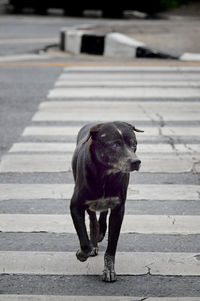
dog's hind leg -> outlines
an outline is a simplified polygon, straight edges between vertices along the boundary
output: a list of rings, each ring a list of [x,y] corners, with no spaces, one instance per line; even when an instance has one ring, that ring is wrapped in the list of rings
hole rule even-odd
[[[107,228],[107,220],[106,222],[107,218],[108,210],[106,211],[104,211],[100,213],[99,222],[98,220],[99,226],[99,231],[98,238],[98,242],[101,242],[103,239],[105,235]]]
[[[98,240],[99,226],[96,215],[96,212],[94,212],[88,209],[87,211],[89,215],[90,221],[90,241],[92,248],[92,250],[90,256],[94,256],[98,255]]]

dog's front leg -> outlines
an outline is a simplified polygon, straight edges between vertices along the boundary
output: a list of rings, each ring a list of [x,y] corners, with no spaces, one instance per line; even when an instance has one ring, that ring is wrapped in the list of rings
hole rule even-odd
[[[77,202],[74,202],[72,198],[72,201],[70,207],[71,214],[73,221],[79,240],[80,244],[80,248],[77,252],[76,255],[78,260],[82,261],[82,262],[87,260],[87,259],[90,255],[92,250],[91,247],[87,232],[86,226],[85,223],[85,210],[77,205]]]
[[[116,275],[114,266],[115,262],[115,255],[119,236],[122,223],[124,214],[124,204],[119,207],[111,211],[109,222],[108,243],[104,258],[104,268],[102,280],[106,282],[112,282],[116,281]]]
[[[94,256],[98,255],[98,240],[99,226],[96,215],[96,212],[91,211],[88,209],[87,211],[89,215],[90,221],[90,241],[92,249],[90,256]]]

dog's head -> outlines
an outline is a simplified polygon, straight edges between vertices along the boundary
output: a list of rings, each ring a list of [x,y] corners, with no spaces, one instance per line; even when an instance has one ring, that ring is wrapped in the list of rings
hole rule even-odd
[[[139,170],[141,162],[136,155],[137,143],[136,137],[134,132],[144,132],[136,128],[132,125],[128,123],[124,122],[117,122],[110,122],[106,123],[98,124],[92,127],[91,128],[88,136],[83,143],[86,143],[89,139],[89,145],[90,149],[95,155],[96,160],[102,164],[107,167],[107,173],[112,173],[121,172],[128,173],[135,170]]]

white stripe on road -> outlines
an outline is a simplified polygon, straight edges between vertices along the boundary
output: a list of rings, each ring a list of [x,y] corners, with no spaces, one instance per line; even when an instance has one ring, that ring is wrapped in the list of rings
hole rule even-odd
[[[0,251],[0,274],[21,274],[54,275],[101,275],[103,267],[103,255],[101,252],[98,257],[90,258],[85,262],[80,263],[76,258],[75,253],[69,252],[24,252]],[[200,276],[200,267],[199,254],[193,253],[170,253],[148,252],[138,253],[140,252],[118,252],[116,256],[116,273],[122,275],[137,275],[148,274],[149,269],[152,275],[165,275]]]
[[[81,127],[75,127],[69,126],[61,127],[47,126],[41,127],[37,126],[39,127],[26,127],[23,132],[22,135],[23,136],[38,136],[36,135],[43,136],[76,136]]]
[[[116,108],[119,110],[123,109],[126,111],[132,109],[143,112],[142,111],[143,106],[149,112],[157,112],[158,110],[163,112],[167,111],[178,110],[182,110],[188,113],[193,110],[200,109],[200,105],[199,102],[195,102],[185,101],[184,103],[175,101],[168,101],[164,102],[150,101],[149,102],[143,101],[134,101],[136,102],[128,101],[119,101],[115,102],[111,101],[93,101],[95,102],[87,101],[71,101],[54,101],[44,102],[40,103],[39,108],[41,110],[46,110],[50,112],[56,110],[60,111],[65,110],[81,108],[82,109],[88,110],[92,107],[97,109],[102,108]]]
[[[74,295],[76,296],[58,295],[21,295],[17,294],[19,295],[0,295],[0,301],[95,301],[139,301],[143,298],[141,297],[131,297],[125,296],[127,297],[121,296],[82,296]],[[186,298],[181,299],[173,298],[168,299],[168,298],[163,300],[163,298],[156,299],[148,298],[151,301],[180,301],[199,301],[199,299],[195,298],[186,299]]]
[[[63,143],[55,142],[57,143],[47,142],[48,143],[40,142],[22,142],[20,143],[14,143],[10,149],[9,152],[60,152],[71,152],[75,151],[76,143]],[[181,153],[196,152],[200,152],[200,145],[198,144],[178,144],[174,143],[173,148],[171,144],[156,143],[158,144],[144,144],[140,143],[137,147],[137,152],[141,154],[144,153],[169,153],[173,154],[176,150]]]
[[[73,192],[74,184],[0,184],[0,192],[1,190],[0,198],[1,202],[3,200],[16,199],[14,200],[23,199],[23,200],[30,199],[49,199],[47,198],[56,199],[62,199],[71,198]]]
[[[125,99],[136,98],[149,98],[153,97],[162,98],[174,98],[199,97],[200,93],[200,87],[180,87],[182,88],[176,87],[158,87],[160,86],[154,87],[145,87],[143,84],[143,87],[133,87],[135,88],[130,87],[122,88],[112,87],[108,88],[104,87],[80,87],[76,89],[70,87],[64,88],[55,88],[51,90],[48,95],[48,98],[96,98],[100,97],[107,98],[121,98]]]
[[[158,66],[145,65],[135,66],[126,65],[120,66],[121,65],[111,66],[112,65],[108,66],[109,65],[101,66],[103,65],[98,66],[92,65],[94,66],[68,66],[64,68],[65,73],[66,72],[95,72],[99,71],[108,72],[120,72],[120,71],[124,72],[145,71],[150,72],[155,71],[160,71],[164,72],[171,71],[169,72],[175,71],[179,72],[186,71],[191,71],[189,72],[196,71],[200,71],[200,66],[185,66],[183,65],[167,66],[168,65]]]
[[[58,143],[60,142],[54,143],[50,143],[52,142],[46,143],[40,142],[32,143],[26,142],[28,143],[14,143],[10,149],[9,152],[51,152],[72,152],[75,150],[76,144],[74,143]]]
[[[82,127],[65,126],[61,127],[57,126],[58,127],[52,126],[31,126],[25,128],[22,134],[22,136],[76,136],[81,128]],[[163,128],[155,127],[142,127],[143,131],[145,132],[141,135],[137,134],[137,139],[141,139],[140,138],[145,136],[147,138],[150,136],[158,136],[162,131],[162,135],[179,136],[189,136],[191,137],[196,136],[200,136],[200,127],[186,127],[182,126],[184,127],[161,127]]]
[[[9,152],[13,153],[14,152],[72,152],[74,151],[76,147],[76,143],[63,143],[55,142],[57,143],[47,142],[48,143],[40,142],[23,142],[19,143],[14,143],[10,149]],[[198,144],[173,144],[173,148],[171,144],[156,143],[158,144],[144,144],[140,143],[139,145],[138,143],[137,150],[138,154],[158,153],[171,154],[175,154],[177,150],[180,154],[196,152],[199,153],[200,151],[200,145]]]
[[[0,172],[4,173],[7,172],[66,172],[71,171],[71,166],[72,154],[61,154],[57,155],[43,154],[17,154],[11,153],[13,154],[3,156],[0,165]],[[140,172],[145,172],[154,173],[158,172],[167,173],[172,172],[170,173],[190,172],[195,169],[199,166],[200,156],[195,155],[183,156],[170,155],[163,153],[158,159],[157,152],[153,153],[150,155],[143,153],[138,152],[138,156],[142,162]]]
[[[4,295],[0,295],[0,301],[94,301],[94,299],[97,301],[138,301],[142,300],[151,301],[200,301],[200,297],[148,297],[148,299],[143,297],[143,296],[138,297],[130,296],[81,296],[77,295],[73,296],[69,295],[70,296],[64,295],[32,295],[8,295],[2,294]]]
[[[151,157],[147,155],[146,157],[145,154],[140,154],[138,151],[138,156],[141,160],[142,162],[140,170],[140,172],[157,173],[176,173],[189,172],[193,171],[198,172],[199,157],[183,156],[172,156],[161,154],[160,155],[156,157],[156,154],[152,155]]]
[[[112,121],[114,115],[114,120],[132,121],[133,123],[138,120],[159,121],[165,120],[166,121],[172,120],[179,121],[199,120],[200,110],[200,103],[196,102],[186,102],[182,103],[176,102],[142,102],[122,101],[118,102],[110,101],[64,101],[53,101],[51,102],[44,102],[40,104],[38,112],[33,116],[33,121],[77,121],[77,117],[79,121]]]
[[[168,80],[179,81],[185,80],[190,81],[199,81],[199,72],[190,73],[182,72],[173,72],[175,71],[169,72],[144,72],[139,72],[131,73],[125,72],[105,72],[99,73],[101,72],[75,72],[77,73],[70,72],[62,74],[58,79],[59,80],[75,80],[80,81],[84,79],[84,80],[91,81],[119,81],[120,83],[123,81],[142,81],[144,80],[151,81],[155,80],[162,81]]]
[[[200,87],[200,81],[196,80],[196,81],[168,81],[139,81],[120,81],[122,82],[116,81],[94,81],[90,82],[86,80],[82,79],[82,80],[73,81],[69,80],[59,80],[55,83],[55,87],[67,87],[71,86],[76,87],[82,86],[87,87],[91,87],[95,86],[100,87],[114,86],[133,87],[170,87]]]
[[[138,201],[143,200],[175,200],[179,201],[184,200],[193,200],[199,201],[199,197],[200,189],[198,185],[194,185],[162,184],[137,184],[133,185],[129,185],[127,199],[130,200],[134,200]],[[13,200],[46,199],[71,199],[73,192],[74,188],[74,184],[0,184],[0,192],[1,190],[0,199],[1,201],[6,200]]]
[[[161,131],[163,135],[176,136],[189,136],[191,137],[196,136],[200,136],[200,127],[186,127],[182,126],[184,127],[164,127],[160,128]]]
[[[164,235],[169,234],[179,235],[200,234],[200,216],[192,216],[185,215],[181,216],[177,215],[125,215],[121,231],[123,233],[131,233],[154,234],[160,234]],[[28,214],[0,214],[0,232],[38,232],[61,233],[75,233],[75,229],[72,222],[71,216],[66,214],[66,215],[29,214]],[[87,218],[87,224],[89,224],[88,217]]]
[[[138,121],[148,121],[152,122],[152,120],[156,122],[160,122],[161,118],[166,121],[183,121],[188,122],[192,121],[197,122],[199,121],[199,113],[198,107],[196,111],[185,113],[180,112],[179,114],[173,111],[171,115],[167,112],[165,112],[163,117],[160,118],[161,114],[157,114],[147,115],[133,110],[124,112],[126,111],[122,110],[121,114],[120,110],[114,109],[108,106],[107,108],[101,108],[97,109],[91,108],[87,110],[80,108],[76,110],[72,109],[71,112],[66,110],[62,111],[63,110],[53,112],[49,112],[44,110],[41,110],[34,115],[33,121],[63,122],[68,121],[68,122],[77,121],[84,122],[106,122],[118,120],[121,120],[133,123],[135,123]]]
[[[5,172],[67,172],[72,171],[71,165],[72,155],[50,155],[44,154],[46,155],[20,155],[4,156],[0,164],[0,172],[4,173]],[[191,168],[191,163],[190,166]]]
[[[200,144],[189,144],[185,143],[187,144],[174,144],[175,149],[180,153],[199,153],[200,151]]]

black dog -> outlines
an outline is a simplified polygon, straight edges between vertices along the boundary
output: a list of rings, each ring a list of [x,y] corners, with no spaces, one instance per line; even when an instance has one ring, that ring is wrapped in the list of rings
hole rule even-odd
[[[106,220],[109,208],[111,211],[109,219],[109,224],[108,243],[104,258],[105,265],[103,273],[103,281],[110,282],[116,281],[116,275],[114,267],[116,249],[122,223],[124,214],[124,208],[129,180],[130,171],[139,170],[141,162],[137,157],[135,153],[136,151],[137,143],[134,131],[143,132],[130,124],[123,122],[109,122],[95,125],[86,125],[78,132],[77,145],[72,161],[72,165],[75,182],[75,187],[71,202],[70,208],[72,217],[80,242],[80,248],[76,254],[77,258],[81,261],[86,261],[89,256],[96,256],[98,253],[98,242],[102,241],[105,235],[107,227]],[[88,236],[85,223],[85,209],[88,213],[90,218],[90,240]],[[97,220],[96,211],[101,211],[99,220]]]

